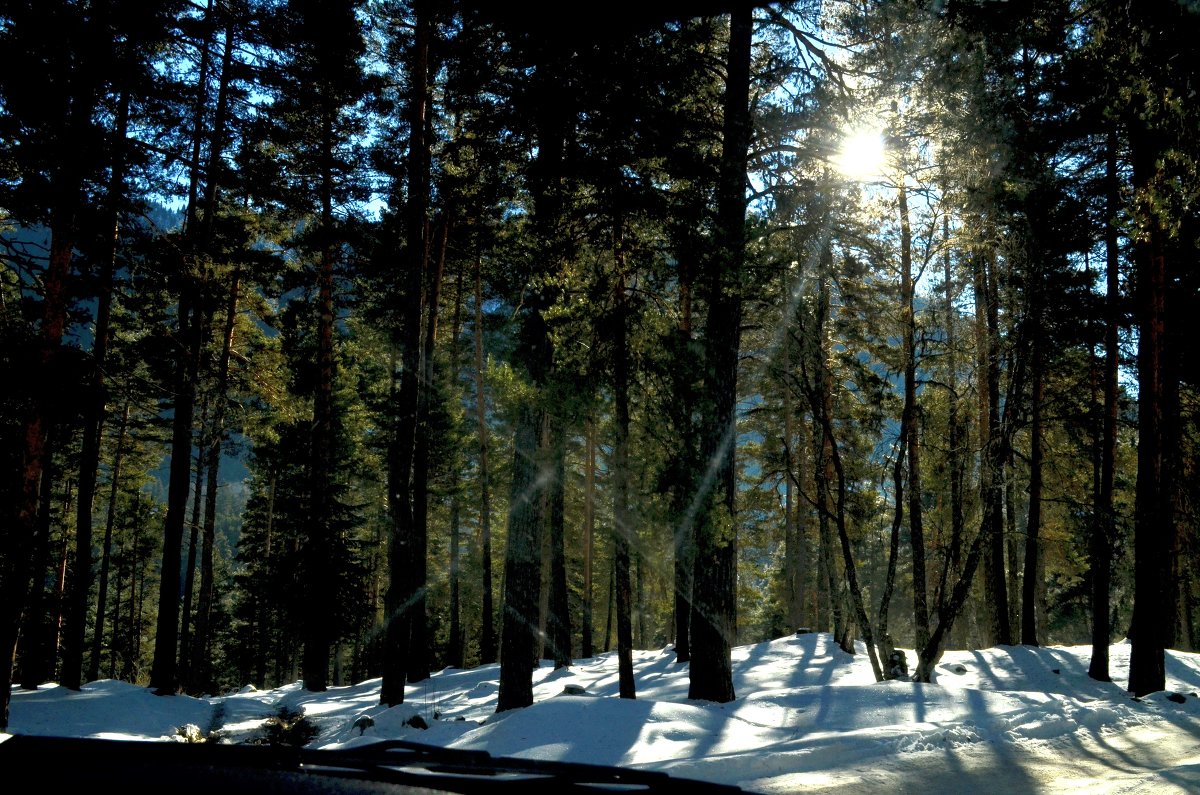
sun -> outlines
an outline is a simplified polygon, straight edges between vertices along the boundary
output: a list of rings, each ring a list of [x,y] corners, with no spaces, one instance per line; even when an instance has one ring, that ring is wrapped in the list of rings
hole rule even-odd
[[[879,129],[860,128],[850,132],[844,137],[838,154],[835,159],[835,165],[842,174],[854,180],[867,180],[881,175],[884,166],[886,150],[882,133]]]

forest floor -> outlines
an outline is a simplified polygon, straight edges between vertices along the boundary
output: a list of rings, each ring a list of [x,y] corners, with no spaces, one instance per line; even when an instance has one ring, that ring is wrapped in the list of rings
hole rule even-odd
[[[379,679],[308,694],[298,682],[269,692],[252,689],[209,698],[157,697],[144,688],[108,679],[86,685],[79,694],[48,684],[35,691],[13,690],[11,733],[179,740],[179,728],[189,723],[233,743],[253,737],[281,710],[302,711],[318,732],[309,748],[347,747],[395,738],[454,748],[485,750],[494,756],[546,759],[663,771],[673,776],[732,784],[756,793],[823,792],[1185,793],[1200,790],[1200,654],[1167,652],[1167,690],[1138,700],[1124,691],[1129,649],[1127,642],[1111,646],[1112,684],[1087,677],[1090,647],[1012,647],[946,652],[931,685],[904,681],[875,683],[865,654],[847,655],[825,634],[807,634],[736,648],[733,657],[736,700],[725,705],[689,700],[687,664],[676,664],[671,649],[634,652],[637,700],[619,700],[615,652],[581,660],[557,672],[548,661],[535,671],[533,707],[495,714],[499,666],[443,670],[406,690],[406,704],[391,708],[379,705]],[[414,728],[418,714],[429,728]]]

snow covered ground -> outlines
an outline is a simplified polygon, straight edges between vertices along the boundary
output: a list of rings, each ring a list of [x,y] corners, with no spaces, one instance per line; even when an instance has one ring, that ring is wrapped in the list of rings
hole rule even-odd
[[[1012,647],[945,654],[932,685],[903,681],[875,684],[865,655],[845,655],[826,634],[808,634],[737,648],[733,657],[737,700],[723,705],[687,700],[688,673],[670,650],[634,652],[638,700],[619,700],[615,653],[579,660],[569,669],[554,671],[548,662],[535,672],[534,706],[495,715],[498,666],[444,670],[407,690],[406,704],[390,709],[378,705],[379,679],[312,695],[294,684],[271,691],[252,690],[204,699],[153,696],[146,688],[109,680],[91,683],[78,694],[50,684],[33,691],[13,690],[10,727],[11,733],[175,740],[184,724],[220,729],[229,742],[247,738],[282,707],[302,710],[321,730],[309,747],[345,747],[390,737],[509,756],[636,767],[739,786],[758,793],[825,792],[1183,793],[1200,791],[1200,655],[1167,652],[1168,690],[1137,701],[1124,692],[1129,646],[1117,643],[1110,651],[1114,683],[1097,683],[1086,676],[1091,647]],[[425,730],[407,724],[417,713],[430,725]]]

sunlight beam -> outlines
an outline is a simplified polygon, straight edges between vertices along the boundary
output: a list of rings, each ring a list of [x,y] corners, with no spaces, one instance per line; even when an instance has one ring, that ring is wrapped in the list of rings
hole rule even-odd
[[[840,149],[834,160],[837,168],[844,176],[857,181],[866,181],[882,175],[885,162],[886,148],[882,133],[879,129],[869,128],[861,128],[848,132],[843,139]]]

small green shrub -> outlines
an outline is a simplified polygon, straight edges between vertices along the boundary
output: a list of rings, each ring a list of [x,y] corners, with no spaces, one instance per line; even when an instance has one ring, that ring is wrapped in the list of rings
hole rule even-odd
[[[250,741],[251,744],[279,746],[303,747],[318,736],[320,728],[300,710],[280,707],[277,715],[265,720],[260,736]]]
[[[183,742],[190,743],[198,743],[219,742],[225,738],[222,732],[210,730],[206,733],[195,724],[186,724],[176,728],[176,735],[181,738]]]

